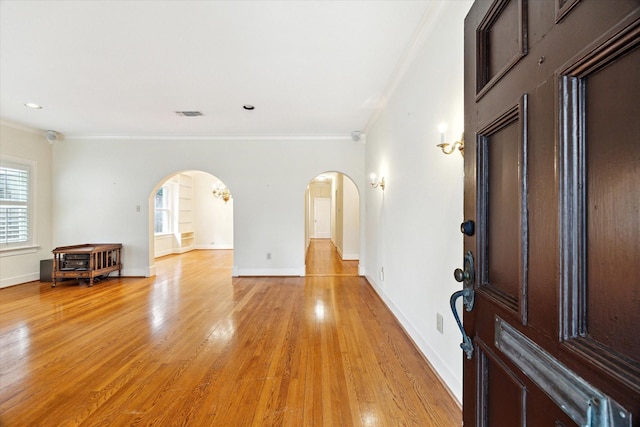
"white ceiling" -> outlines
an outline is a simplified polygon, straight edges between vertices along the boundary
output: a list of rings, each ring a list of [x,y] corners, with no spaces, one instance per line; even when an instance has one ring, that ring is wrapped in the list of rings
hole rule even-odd
[[[138,137],[299,136],[348,137],[353,130],[364,130],[399,77],[415,42],[439,6],[439,1],[398,0],[394,1],[166,1],[24,1],[0,0],[0,118],[6,122],[44,130],[53,129],[69,137],[124,136]],[[179,117],[174,112],[200,110],[203,117]],[[29,101],[43,106],[37,111],[24,106]],[[243,104],[255,105],[255,111],[244,111]]]

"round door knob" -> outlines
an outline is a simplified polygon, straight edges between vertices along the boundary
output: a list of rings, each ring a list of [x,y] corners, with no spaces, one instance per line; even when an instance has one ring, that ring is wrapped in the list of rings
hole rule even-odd
[[[457,282],[463,282],[465,279],[465,273],[462,269],[458,268],[454,270],[454,277]]]

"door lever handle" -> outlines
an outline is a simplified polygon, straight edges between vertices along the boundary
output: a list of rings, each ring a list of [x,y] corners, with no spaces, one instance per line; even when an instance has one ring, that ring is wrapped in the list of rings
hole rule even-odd
[[[453,293],[450,299],[450,304],[453,315],[461,332],[463,341],[460,345],[460,348],[465,352],[467,359],[471,359],[473,355],[473,344],[470,338],[466,333],[463,327],[460,319],[455,305],[456,301],[459,297],[463,297],[467,298],[469,292],[473,292],[473,289],[464,289]]]
[[[463,301],[466,311],[470,311],[474,308],[475,296],[474,290],[475,274],[474,260],[472,252],[468,251],[465,255],[463,269],[455,269],[454,274],[455,280],[463,283],[463,289],[453,293],[450,299],[450,304],[453,315],[460,330],[462,335],[463,341],[460,345],[461,349],[465,352],[467,359],[471,359],[473,354],[473,344],[470,337],[466,334],[456,308],[456,300],[463,296]]]

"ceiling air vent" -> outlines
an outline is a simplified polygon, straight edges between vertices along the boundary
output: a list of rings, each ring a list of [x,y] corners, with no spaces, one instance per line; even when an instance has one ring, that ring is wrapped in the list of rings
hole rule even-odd
[[[174,112],[179,116],[188,117],[195,117],[204,115],[201,112],[197,111],[178,111]]]

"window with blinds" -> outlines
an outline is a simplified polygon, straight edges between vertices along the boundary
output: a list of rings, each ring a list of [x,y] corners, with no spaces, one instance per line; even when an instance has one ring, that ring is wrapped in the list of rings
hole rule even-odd
[[[171,209],[172,205],[171,200],[171,189],[170,185],[163,185],[157,192],[155,196],[155,234],[167,234],[172,232],[171,221],[172,213]]]
[[[32,171],[30,165],[14,162],[2,160],[0,163],[0,248],[5,248],[17,246],[27,246],[31,244],[31,223],[30,219],[31,215],[30,211],[31,201],[31,187],[30,183]]]

